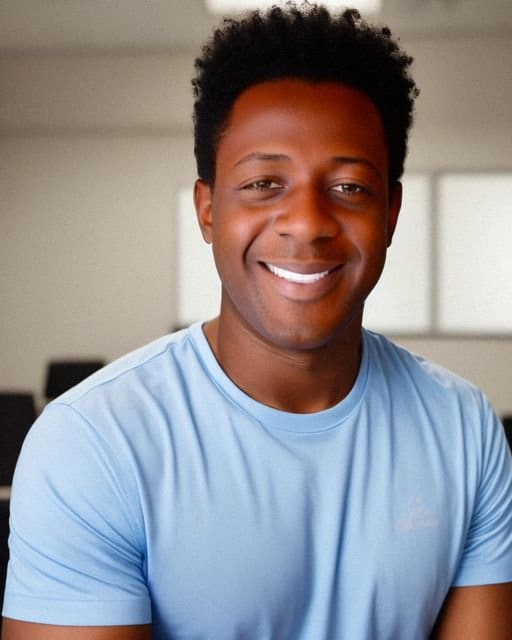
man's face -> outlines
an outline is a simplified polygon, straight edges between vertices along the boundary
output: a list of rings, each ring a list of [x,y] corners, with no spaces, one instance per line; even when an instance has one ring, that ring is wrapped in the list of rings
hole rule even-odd
[[[215,183],[213,189],[200,181],[196,182],[195,198],[199,221],[205,239],[213,244],[214,256],[222,283],[221,321],[233,331],[248,330],[274,346],[287,349],[309,349],[325,345],[347,327],[360,324],[364,301],[380,276],[400,207],[400,186],[389,194],[387,149],[380,117],[375,106],[367,96],[344,85],[285,79],[252,86],[241,94],[235,102],[217,150]]]

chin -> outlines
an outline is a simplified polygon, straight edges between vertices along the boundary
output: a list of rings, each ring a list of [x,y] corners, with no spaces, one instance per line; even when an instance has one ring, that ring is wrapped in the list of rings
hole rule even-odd
[[[285,325],[274,321],[266,322],[262,327],[260,334],[267,343],[281,349],[305,351],[333,347],[337,344],[341,345],[347,341],[353,343],[360,333],[362,321],[363,306],[362,304],[347,315],[341,315],[336,321],[333,317],[332,322],[323,324],[311,318],[308,323],[306,317],[296,318],[291,322]]]
[[[337,331],[320,330],[318,326],[312,327],[306,327],[303,325],[299,327],[283,327],[281,331],[277,331],[275,326],[269,331],[262,331],[261,335],[265,341],[270,345],[278,348],[293,351],[303,351],[320,349],[330,344],[335,338]]]

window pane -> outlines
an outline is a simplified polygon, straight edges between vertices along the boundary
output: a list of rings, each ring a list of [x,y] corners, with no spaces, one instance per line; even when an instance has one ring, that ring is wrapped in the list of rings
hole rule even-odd
[[[403,181],[403,198],[402,207],[392,244],[388,251],[386,265],[381,279],[367,301],[365,311],[365,326],[380,331],[403,333],[425,332],[430,330],[431,268],[431,196],[430,177],[423,175],[407,175]]]
[[[453,332],[510,333],[512,329],[512,297],[511,293],[512,267],[511,235],[512,229],[512,174],[470,174],[447,174],[441,177],[439,183],[439,327],[441,331]]]
[[[213,317],[218,314],[220,302],[220,283],[214,263],[211,247],[203,239],[198,224],[193,203],[192,188],[179,189],[177,201],[177,233],[176,238],[177,266],[178,275],[177,282],[177,324],[186,325],[199,320],[205,320]]]

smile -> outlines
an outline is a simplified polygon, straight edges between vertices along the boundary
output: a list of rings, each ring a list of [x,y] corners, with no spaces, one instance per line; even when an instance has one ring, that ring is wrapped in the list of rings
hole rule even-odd
[[[278,277],[294,283],[303,284],[310,284],[318,281],[327,276],[331,271],[329,270],[308,274],[293,272],[273,265],[265,262],[265,265],[269,271]]]

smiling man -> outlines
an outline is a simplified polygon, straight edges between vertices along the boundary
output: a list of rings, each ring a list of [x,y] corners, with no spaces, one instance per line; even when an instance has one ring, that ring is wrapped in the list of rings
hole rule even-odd
[[[200,640],[507,640],[512,626],[512,462],[502,429],[484,396],[470,384],[362,327],[364,302],[380,277],[400,211],[402,173],[416,87],[409,75],[410,58],[400,51],[387,29],[370,28],[353,10],[334,17],[322,8],[308,6],[253,14],[219,29],[195,64],[195,128],[198,177],[193,195],[204,240],[211,243],[223,289],[219,316],[156,342],[112,364],[49,405],[28,436],[16,473],[12,501],[11,557],[4,610],[4,640]]]
[[[280,79],[259,83],[245,90],[234,103],[225,131],[217,146],[214,183],[198,180],[195,197],[202,233],[213,246],[216,262],[223,285],[221,316],[203,327],[210,344],[224,370],[243,389],[262,402],[276,408],[301,413],[320,411],[340,401],[350,391],[359,368],[361,321],[364,302],[381,273],[399,211],[402,188],[398,183],[388,185],[388,156],[383,128],[377,108],[368,97],[351,87],[328,81],[311,82],[300,79]],[[312,367],[320,377],[312,379]]]

